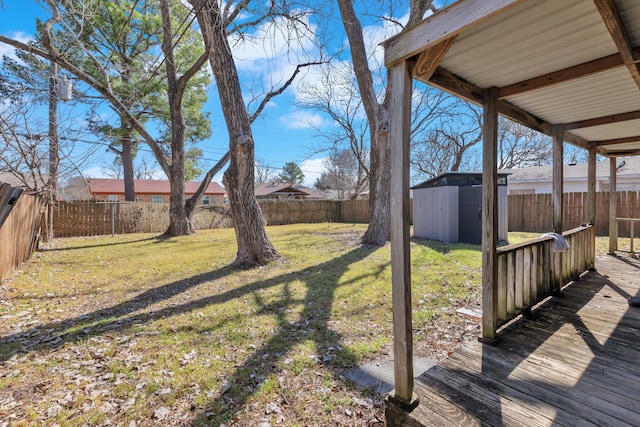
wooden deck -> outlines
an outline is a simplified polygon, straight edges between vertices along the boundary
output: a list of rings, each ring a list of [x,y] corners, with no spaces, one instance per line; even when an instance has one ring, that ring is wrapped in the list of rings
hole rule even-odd
[[[389,426],[548,426],[553,425],[576,426],[640,426],[640,308],[628,306],[627,297],[640,295],[640,261],[631,259],[626,254],[619,257],[603,255],[596,259],[597,272],[588,272],[564,289],[564,297],[551,297],[534,310],[535,319],[520,319],[499,333],[500,341],[495,347],[471,341],[444,361],[417,378],[414,389],[420,400],[418,407],[408,414],[392,404],[387,405],[387,422]]]

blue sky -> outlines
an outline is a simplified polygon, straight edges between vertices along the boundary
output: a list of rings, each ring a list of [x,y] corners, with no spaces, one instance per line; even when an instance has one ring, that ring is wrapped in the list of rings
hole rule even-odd
[[[323,169],[324,154],[313,154],[313,147],[320,143],[317,130],[310,125],[326,126],[330,124],[327,118],[313,111],[297,108],[295,101],[305,96],[295,89],[303,78],[309,85],[319,81],[319,74],[311,69],[289,89],[269,103],[263,114],[253,125],[253,132],[256,143],[256,162],[269,166],[277,172],[286,162],[292,161],[301,166],[305,175],[305,184],[312,185]],[[289,64],[288,57],[305,55],[310,50],[309,40],[300,42],[300,46],[289,46],[288,50],[284,48],[284,40],[269,28],[261,28],[265,34],[272,34],[267,43],[245,44],[236,49],[235,54],[237,66],[243,83],[256,82],[260,85],[276,85],[291,72],[294,65]],[[25,40],[35,33],[35,17],[47,19],[47,10],[32,0],[2,0],[4,8],[0,10],[0,33],[10,37]],[[228,141],[223,115],[219,105],[215,85],[212,84],[206,109],[211,115],[213,137],[197,146],[203,150],[204,163],[207,168],[214,164],[227,149]],[[90,162],[83,167],[83,173],[87,176],[97,177],[104,174],[101,169],[113,159],[112,154],[102,149],[96,150]],[[376,46],[388,36],[385,28],[374,26],[364,28],[367,39],[377,52],[372,58],[378,61],[382,60],[382,49]],[[337,17],[329,24],[335,26],[337,35],[329,48],[338,49],[345,45],[341,24]],[[0,54],[10,54],[14,48],[0,44]],[[153,162],[151,154],[143,149],[140,155]],[[341,65],[348,67],[349,63],[342,61]],[[78,111],[78,116],[83,116],[84,111]],[[222,181],[218,175],[214,180]],[[247,91],[245,98],[251,97]]]

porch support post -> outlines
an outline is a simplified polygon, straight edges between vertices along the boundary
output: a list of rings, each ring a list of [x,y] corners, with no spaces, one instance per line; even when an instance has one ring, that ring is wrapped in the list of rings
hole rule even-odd
[[[497,244],[498,237],[497,192],[497,150],[498,128],[498,88],[492,87],[483,91],[483,157],[482,194],[482,305],[483,313],[481,342],[495,344],[497,337],[498,279]]]
[[[415,408],[419,402],[413,392],[414,382],[412,324],[410,258],[410,236],[409,229],[410,221],[409,184],[410,168],[409,161],[411,96],[412,84],[409,61],[403,61],[388,69],[391,89],[389,112],[391,175],[390,183],[391,189],[391,237],[393,328],[394,334],[394,379],[395,389],[389,397],[392,402],[408,410]]]
[[[588,216],[587,221],[592,225],[593,229],[590,235],[592,240],[588,242],[589,246],[589,257],[588,266],[591,270],[595,270],[595,241],[596,219],[596,149],[597,147],[595,143],[590,143],[589,147],[588,168],[588,178],[587,201],[587,208]]]
[[[563,151],[564,131],[561,126],[554,126],[552,130],[553,146],[553,181],[552,185],[553,199],[553,229],[555,233],[562,233],[563,199]]]
[[[618,230],[616,217],[617,213],[616,204],[617,206],[617,195],[616,191],[617,181],[616,167],[617,159],[616,157],[610,157],[610,187],[609,210],[609,254],[615,254],[615,252],[618,248],[617,242],[618,236]]]
[[[587,221],[595,227],[596,217],[596,144],[591,142],[589,147],[588,168],[588,181],[587,196],[588,216]]]
[[[562,222],[563,216],[563,153],[564,131],[562,126],[557,125],[552,128],[553,150],[553,180],[552,184],[553,216],[553,232],[561,234],[563,230],[563,226]],[[552,255],[553,260],[551,273],[552,281],[552,288],[551,290],[553,294],[560,294],[561,292],[563,274],[562,269],[563,264],[562,260],[563,254],[555,251]]]

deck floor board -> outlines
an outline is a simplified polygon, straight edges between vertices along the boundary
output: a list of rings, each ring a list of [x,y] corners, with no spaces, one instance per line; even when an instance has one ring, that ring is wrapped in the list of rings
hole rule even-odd
[[[458,351],[416,379],[415,391],[420,399],[420,405],[412,413],[387,412],[387,425],[425,426],[429,425],[538,426],[565,425],[640,426],[640,312],[640,308],[629,307],[627,297],[640,295],[640,261],[626,257],[598,256],[596,262],[597,272],[589,272],[565,288],[563,297],[551,297],[534,311],[534,318],[518,320],[501,331],[499,345],[491,346],[469,341]]]

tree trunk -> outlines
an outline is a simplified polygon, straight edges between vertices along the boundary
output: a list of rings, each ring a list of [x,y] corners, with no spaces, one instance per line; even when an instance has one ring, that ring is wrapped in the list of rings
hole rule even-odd
[[[218,90],[230,139],[229,142],[230,166],[224,174],[223,182],[228,192],[231,214],[234,224],[238,249],[234,265],[261,265],[280,257],[266,234],[265,222],[260,208],[255,197],[254,186],[254,144],[249,117],[244,104],[237,71],[227,39],[219,4],[217,0],[190,0],[196,12],[205,43],[210,52],[209,58]]]
[[[134,175],[132,137],[133,131],[131,123],[127,116],[120,114],[121,131],[123,132],[121,139],[121,158],[123,170],[125,201],[135,201]]]
[[[184,91],[184,86],[177,77],[177,71],[172,44],[173,34],[171,27],[169,5],[166,0],[160,3],[163,25],[163,37],[162,48],[165,58],[165,67],[167,75],[167,81],[171,123],[171,163],[169,167],[170,195],[170,207],[169,211],[170,225],[163,235],[168,236],[174,236],[187,235],[195,233],[195,228],[193,222],[193,209],[187,212],[185,189],[185,155],[184,142],[185,126],[182,108],[182,102]]]
[[[371,161],[369,177],[370,181],[369,204],[369,225],[362,239],[362,243],[366,244],[383,245],[390,239],[390,229],[391,225],[390,214],[390,144],[388,130],[388,106],[390,90],[388,85],[385,95],[385,99],[383,103],[378,102],[365,46],[362,26],[354,9],[352,0],[338,0],[341,17],[349,41],[354,71],[369,124],[371,144],[370,151]],[[405,28],[409,28],[421,20],[427,9],[433,9],[431,0],[412,0],[409,20]]]
[[[352,0],[339,0],[338,2],[343,23],[348,37],[354,71],[369,124],[370,128],[370,140],[369,197],[369,225],[362,239],[362,244],[384,245],[390,238],[390,173],[388,127],[388,111],[385,105],[378,102],[373,83],[372,73],[369,67],[367,54],[364,41],[363,29],[354,10]]]
[[[382,246],[390,239],[390,229],[391,225],[390,210],[390,151],[388,130],[388,113],[385,105],[377,112],[385,118],[376,121],[376,127],[372,132],[372,140],[370,154],[369,195],[369,224],[361,243]]]

